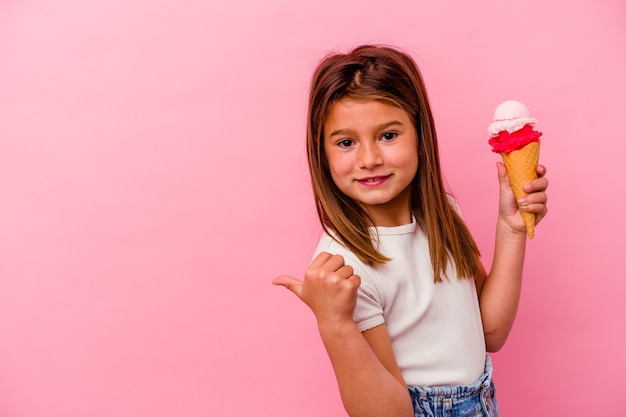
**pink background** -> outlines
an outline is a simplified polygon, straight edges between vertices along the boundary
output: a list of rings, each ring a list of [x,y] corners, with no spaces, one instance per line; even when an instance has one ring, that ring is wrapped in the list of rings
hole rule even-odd
[[[345,415],[312,315],[292,294],[269,284],[276,274],[303,274],[320,233],[310,196],[303,138],[308,81],[316,62],[331,48],[345,49],[363,42],[392,43],[412,52],[424,72],[438,127],[447,179],[489,264],[491,259],[497,195],[496,160],[488,148],[486,128],[496,104],[511,97],[527,103],[544,134],[542,161],[550,169],[550,213],[529,245],[522,303],[514,331],[504,349],[493,356],[503,416],[622,416],[626,403],[622,385],[626,372],[626,284],[624,268],[626,191],[624,123],[626,87],[626,7],[622,0],[436,1],[349,1],[111,0],[107,2],[11,0],[0,3],[0,415],[6,417],[99,416],[243,416],[294,417]]]

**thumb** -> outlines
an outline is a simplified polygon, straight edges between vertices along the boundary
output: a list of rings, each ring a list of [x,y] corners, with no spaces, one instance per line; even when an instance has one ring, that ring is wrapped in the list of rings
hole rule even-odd
[[[272,282],[273,285],[278,285],[283,286],[294,293],[299,297],[301,296],[303,282],[291,276],[287,275],[282,275],[275,278]]]
[[[496,165],[497,165],[498,177],[501,184],[504,182],[508,182],[508,179],[506,167],[503,162],[497,162]]]
[[[497,165],[498,177],[501,192],[508,190],[510,190],[510,184],[509,179],[507,173],[506,166],[501,162],[497,162],[496,165]]]

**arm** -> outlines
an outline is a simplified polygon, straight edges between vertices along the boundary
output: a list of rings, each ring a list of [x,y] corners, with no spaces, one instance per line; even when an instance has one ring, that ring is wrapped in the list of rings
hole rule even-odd
[[[351,417],[377,416],[382,417],[394,416],[401,417],[412,417],[414,413],[408,390],[401,376],[392,351],[390,342],[386,343],[385,339],[389,340],[385,324],[383,324],[361,334],[353,323],[342,328],[333,326],[330,328],[320,327],[320,332],[334,370],[345,409]],[[379,352],[375,352],[374,347],[379,347]],[[385,365],[390,366],[392,370],[387,369]],[[377,354],[383,354],[380,359]]]
[[[498,173],[500,184],[500,204],[496,235],[494,257],[491,269],[488,275],[482,266],[476,279],[476,285],[478,293],[487,350],[491,352],[498,351],[504,344],[509,334],[514,322],[520,298],[523,267],[526,243],[526,230],[506,175],[506,169],[502,163],[498,163]],[[539,222],[547,213],[547,203],[546,189],[549,183],[544,176],[546,171],[544,166],[539,166],[537,171],[540,177],[528,184],[526,191],[530,193],[521,203],[522,209],[536,214],[536,221]]]
[[[302,282],[292,277],[282,276],[275,279],[273,284],[285,286],[293,292],[312,309],[316,317],[321,337],[328,354],[336,376],[343,404],[349,415],[353,417],[412,417],[414,413],[407,387],[402,379],[391,348],[391,344],[385,325],[381,325],[361,333],[352,319],[360,279],[339,255],[332,255],[323,252],[316,257],[310,265]]]

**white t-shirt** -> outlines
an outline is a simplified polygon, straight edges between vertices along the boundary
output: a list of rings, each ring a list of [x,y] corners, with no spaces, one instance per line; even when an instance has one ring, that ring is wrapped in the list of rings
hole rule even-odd
[[[484,372],[486,348],[474,279],[458,279],[452,261],[446,272],[449,279],[442,277],[443,282],[435,283],[427,239],[414,220],[413,223],[395,227],[377,227],[379,238],[379,252],[393,260],[375,267],[367,266],[347,249],[326,234],[322,236],[315,255],[323,251],[341,255],[361,279],[354,319],[359,329],[363,331],[385,323],[390,336],[394,353],[404,379],[408,386],[465,385],[474,383]]]

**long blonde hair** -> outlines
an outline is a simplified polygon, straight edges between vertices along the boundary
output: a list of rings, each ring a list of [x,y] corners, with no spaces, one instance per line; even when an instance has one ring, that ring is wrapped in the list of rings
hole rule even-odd
[[[324,148],[323,128],[331,106],[340,99],[372,99],[387,102],[403,109],[411,116],[418,135],[418,171],[411,185],[411,211],[428,239],[435,282],[441,281],[451,260],[455,263],[458,277],[474,277],[478,270],[479,251],[468,229],[448,199],[442,178],[435,127],[422,77],[413,59],[405,53],[393,48],[383,46],[363,45],[345,54],[331,54],[322,60],[313,75],[309,100],[307,140],[307,149],[313,192],[319,218],[325,230],[350,250],[363,262],[371,266],[384,263],[391,260],[377,250],[370,231],[373,221],[359,204],[341,192],[333,182]]]

